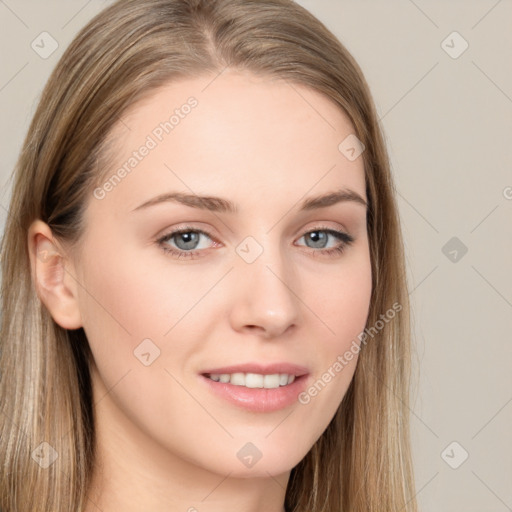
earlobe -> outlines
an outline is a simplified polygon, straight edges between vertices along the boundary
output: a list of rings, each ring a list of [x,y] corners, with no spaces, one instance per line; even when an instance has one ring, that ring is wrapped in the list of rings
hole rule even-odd
[[[32,278],[37,294],[40,299],[46,307],[57,324],[66,329],[79,329],[82,325],[77,293],[77,283],[71,263],[64,250],[53,236],[50,227],[39,219],[32,223],[28,231],[28,241]]]

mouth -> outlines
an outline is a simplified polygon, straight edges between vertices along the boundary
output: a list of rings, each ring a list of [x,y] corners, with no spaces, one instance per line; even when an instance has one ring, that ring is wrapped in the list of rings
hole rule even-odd
[[[206,384],[211,392],[238,407],[259,413],[279,410],[298,402],[297,397],[305,389],[309,372],[305,367],[288,364],[277,364],[264,366],[256,364],[247,364],[213,369],[200,373],[201,381]]]

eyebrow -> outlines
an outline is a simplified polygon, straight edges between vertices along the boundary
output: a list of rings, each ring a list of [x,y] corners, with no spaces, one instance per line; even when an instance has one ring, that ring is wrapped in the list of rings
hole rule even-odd
[[[160,203],[171,202],[182,204],[194,208],[202,209],[214,212],[225,213],[238,213],[238,206],[230,200],[213,196],[205,196],[193,195],[177,192],[169,192],[157,196],[141,204],[132,211],[141,210]],[[367,202],[356,192],[346,188],[340,190],[309,198],[303,201],[298,211],[309,211],[331,206],[338,203],[347,202],[354,202],[368,208]]]

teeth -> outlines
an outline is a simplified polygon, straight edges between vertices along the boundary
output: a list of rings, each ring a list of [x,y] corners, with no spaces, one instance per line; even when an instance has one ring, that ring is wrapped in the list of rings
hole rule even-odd
[[[264,383],[265,377],[259,374],[247,373],[245,376],[245,384],[244,381],[244,374],[239,374],[240,376],[236,382],[240,385],[244,385],[250,388],[264,388]]]
[[[274,374],[270,375],[266,375],[263,377],[263,381],[262,386],[265,388],[278,388],[280,385],[280,375],[278,374]]]
[[[250,388],[260,388],[273,389],[293,383],[295,379],[295,375],[283,374],[276,374],[266,375],[251,373],[235,373],[231,374],[211,374],[207,376],[212,380],[223,383],[231,383],[232,385],[243,386]]]
[[[235,374],[231,374],[230,383],[234,385],[238,385],[242,386],[245,385],[245,375],[242,373],[233,373]]]

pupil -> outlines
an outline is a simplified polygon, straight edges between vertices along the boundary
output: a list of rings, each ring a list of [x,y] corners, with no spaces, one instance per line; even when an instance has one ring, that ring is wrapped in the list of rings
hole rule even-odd
[[[194,243],[197,242],[198,233],[188,232],[183,232],[185,233],[181,233],[177,240],[177,244],[180,249],[193,249],[194,247]]]
[[[323,238],[325,243],[326,233],[319,231],[314,231],[316,232],[311,232],[309,235],[310,239],[315,243],[321,242],[320,243],[320,247],[323,247],[322,240]]]

